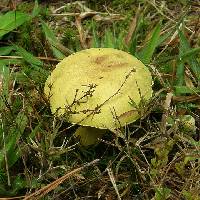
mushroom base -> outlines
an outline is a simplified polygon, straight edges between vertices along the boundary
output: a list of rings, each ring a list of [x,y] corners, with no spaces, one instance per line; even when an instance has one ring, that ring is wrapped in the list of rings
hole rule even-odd
[[[104,129],[100,129],[92,127],[81,126],[76,130],[75,135],[75,136],[79,138],[81,145],[85,146],[89,146],[94,144],[97,143],[98,143],[98,139],[101,139],[102,137],[106,132],[106,130]]]

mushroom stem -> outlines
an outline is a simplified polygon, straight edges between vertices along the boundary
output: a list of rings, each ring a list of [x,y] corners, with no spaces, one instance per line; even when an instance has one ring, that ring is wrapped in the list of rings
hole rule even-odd
[[[79,138],[80,140],[81,145],[86,146],[92,145],[98,142],[98,139],[101,139],[104,134],[105,134],[106,130],[104,129],[100,129],[92,127],[81,126],[76,130],[75,135],[75,136]]]

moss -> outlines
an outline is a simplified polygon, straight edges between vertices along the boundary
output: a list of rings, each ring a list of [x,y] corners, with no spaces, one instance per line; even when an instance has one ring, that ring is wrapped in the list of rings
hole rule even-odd
[[[68,28],[64,30],[64,33],[61,40],[64,46],[65,46],[70,49],[77,50],[78,42],[79,44],[78,40],[79,40],[77,36],[78,34],[77,29],[74,29],[70,27],[68,27]]]
[[[33,9],[35,3],[33,2],[35,1],[30,1],[32,2],[23,2],[19,4],[18,3],[17,10],[25,13],[31,13]]]

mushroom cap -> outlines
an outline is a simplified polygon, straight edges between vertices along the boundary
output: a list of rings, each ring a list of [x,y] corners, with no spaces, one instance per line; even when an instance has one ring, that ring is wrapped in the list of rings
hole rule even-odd
[[[94,127],[102,129],[114,129],[133,122],[140,117],[140,108],[141,102],[146,102],[152,97],[152,77],[147,67],[143,63],[133,56],[120,50],[109,48],[92,48],[80,51],[65,58],[58,64],[46,81],[44,91],[45,95],[49,98],[50,102],[51,112],[59,116],[64,115],[70,123]]]

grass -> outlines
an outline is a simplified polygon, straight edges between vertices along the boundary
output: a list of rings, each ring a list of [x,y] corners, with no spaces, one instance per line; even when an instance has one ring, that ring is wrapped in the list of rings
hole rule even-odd
[[[23,2],[17,3],[13,0],[11,4],[2,4],[0,16],[0,140],[0,197],[7,199],[138,199],[153,199],[157,200],[172,199],[198,200],[200,195],[200,147],[199,136],[200,120],[199,109],[200,81],[199,14],[199,5],[197,1],[143,1],[135,0],[134,4],[129,1],[88,1],[86,4],[74,1],[74,3],[53,3]],[[119,136],[108,132],[99,143],[88,148],[81,147],[73,134],[77,127],[72,127],[63,119],[54,117],[51,113],[48,102],[43,93],[43,89],[46,79],[55,66],[60,60],[74,52],[91,47],[111,47],[127,51],[134,55],[147,65],[151,72],[154,80],[154,95],[142,118],[122,130]],[[191,115],[195,122],[195,126],[187,126],[182,119],[184,115]],[[76,18],[75,13],[82,13]]]

